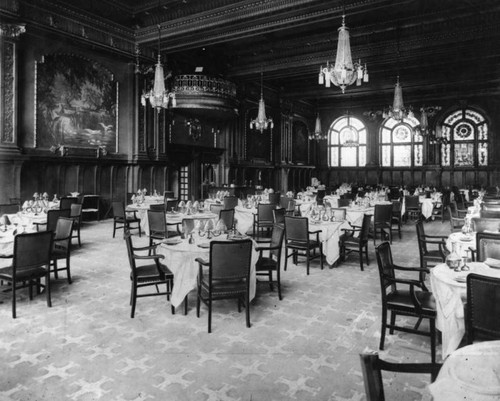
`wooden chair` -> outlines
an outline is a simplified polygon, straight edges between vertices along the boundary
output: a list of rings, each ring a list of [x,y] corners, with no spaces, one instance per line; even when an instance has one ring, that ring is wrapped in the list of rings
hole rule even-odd
[[[82,205],[77,203],[73,203],[75,204],[71,204],[70,215],[70,216],[73,220],[73,227],[72,238],[77,238],[79,246],[81,247],[81,239],[80,232],[82,215],[81,213],[82,209]]]
[[[215,214],[219,215],[221,210],[225,209],[224,208],[222,204],[210,204],[210,212],[211,212]]]
[[[402,208],[402,204],[400,200],[392,200],[393,208],[392,207],[391,224],[391,228],[394,224],[395,225],[397,229],[400,240],[401,238],[401,228],[403,221]]]
[[[282,247],[284,235],[284,225],[280,225],[276,224],[273,228],[273,230],[270,242],[261,243],[260,241],[256,241],[260,244],[255,248],[260,254],[255,266],[257,276],[266,276],[268,279],[271,291],[273,291],[273,283],[275,283],[278,289],[278,294],[279,300],[282,300],[280,271]],[[273,280],[273,271],[276,275],[276,280]],[[283,209],[275,209],[278,210],[285,210]]]
[[[253,244],[251,238],[246,240],[230,241],[210,241],[210,255],[208,261],[201,258],[195,258],[199,265],[197,292],[197,317],[200,317],[200,303],[202,302],[208,306],[208,333],[211,333],[212,327],[212,305],[214,300],[231,299],[238,299],[238,310],[240,313],[242,303],[246,309],[246,325],[250,328],[250,303],[249,294],[250,278],[251,256]]]
[[[100,220],[100,196],[98,195],[85,195],[83,196],[82,205],[82,219],[85,219],[86,216],[91,215],[95,215],[95,217],[99,222]]]
[[[467,210],[458,209],[457,205],[455,201],[451,201],[449,205],[448,206],[448,210],[450,218],[450,226],[451,232],[457,231],[461,229],[465,223],[465,217],[467,213]]]
[[[261,236],[265,229],[269,233],[272,228],[274,224],[273,217],[273,211],[277,206],[274,204],[267,204],[259,203],[257,206],[257,212],[254,216],[253,229],[253,237]]]
[[[281,195],[279,192],[275,192],[273,193],[269,193],[268,195],[269,203],[275,206],[278,205],[280,205],[280,201]]]
[[[466,336],[467,344],[471,344],[477,340],[483,341],[488,340],[500,340],[500,278],[484,276],[474,273],[467,274],[467,301],[465,307],[465,316]]]
[[[166,295],[166,299],[169,300],[174,283],[174,276],[168,267],[159,262],[165,256],[156,254],[156,245],[144,247],[134,247],[132,241],[130,232],[126,227],[124,237],[126,243],[130,268],[131,292],[130,304],[131,306],[131,318],[134,318],[137,298],[152,296],[162,296]],[[152,286],[156,286],[156,292],[142,293],[138,294],[138,289]],[[166,285],[166,291],[160,292],[158,285]],[[141,253],[146,251],[151,254],[147,255],[141,255]],[[171,308],[172,314],[176,313],[173,305]],[[151,263],[145,264],[141,263],[148,260]],[[136,264],[139,260],[140,265]]]
[[[475,252],[477,256],[476,256],[475,260],[482,262],[491,263],[489,264],[495,263],[496,267],[500,267],[500,233],[477,232],[476,237],[476,247]]]
[[[359,253],[360,265],[361,272],[364,270],[363,261],[363,251],[365,254],[366,260],[366,264],[369,265],[368,252],[368,243],[371,220],[371,215],[364,214],[361,227],[353,225],[352,228],[346,228],[341,230],[345,232],[339,237],[340,249],[340,256],[342,261],[345,261],[346,256],[350,253],[355,252]],[[355,234],[359,234],[356,237]]]
[[[473,231],[477,233],[487,231],[494,233],[498,233],[500,230],[500,218],[493,218],[473,217],[471,220]]]
[[[47,215],[47,219],[46,223],[42,223],[34,222],[33,224],[37,227],[37,231],[40,231],[40,226],[46,226],[46,231],[50,231],[55,232],[58,220],[60,217],[71,218],[71,209],[55,209],[53,210],[48,210]]]
[[[384,236],[388,235],[390,244],[392,241],[392,219],[393,203],[389,204],[376,204],[375,207],[373,222],[373,240],[375,246],[376,242],[377,232],[380,232],[381,240],[384,240]]]
[[[164,208],[165,212],[168,212],[177,211],[179,201],[176,199],[169,199],[165,198],[164,203]]]
[[[284,227],[285,219],[284,220],[286,213],[286,209],[282,208],[277,208],[279,209],[274,209],[272,210],[273,216],[273,221],[275,226],[278,225],[282,225],[280,226]]]
[[[340,208],[345,207],[349,207],[351,200],[352,202],[351,198],[341,198],[337,201],[339,209]]]
[[[168,199],[173,199],[175,198],[174,191],[164,191],[164,200],[166,201]]]
[[[385,242],[376,247],[376,254],[379,271],[382,299],[382,317],[381,338],[379,348],[383,350],[384,346],[386,330],[389,329],[391,334],[396,330],[416,334],[429,336],[431,341],[431,361],[435,363],[436,345],[436,339],[435,320],[436,316],[435,303],[432,293],[428,291],[422,279],[429,270],[415,267],[406,267],[395,265],[392,258],[391,248],[389,243]],[[396,321],[397,315],[414,317],[418,319],[417,323],[414,328],[403,326],[397,326]],[[419,273],[419,280],[396,277],[396,271],[406,272],[404,273],[414,272]],[[423,331],[418,329],[420,323],[423,318],[429,319],[430,327],[430,332]],[[408,286],[409,290],[404,290],[398,289],[398,286]],[[390,323],[387,323],[387,315],[389,311],[391,314]]]
[[[378,353],[364,353],[360,355],[361,365],[367,401],[385,401],[385,395],[382,375],[382,371],[402,373],[406,373],[431,374],[431,382],[434,382],[443,364],[435,363],[398,363],[388,362],[380,359]]]
[[[71,209],[71,205],[80,203],[78,197],[71,197],[65,196],[60,199],[59,208],[60,209]]]
[[[40,232],[19,234],[14,237],[14,247],[12,265],[8,267],[0,268],[0,280],[5,281],[11,284],[12,298],[12,317],[16,319],[16,293],[19,289],[28,287],[30,300],[33,300],[33,286],[36,286],[38,294],[41,286],[45,289],[47,304],[48,308],[52,306],[51,300],[50,281],[50,260],[54,234],[53,231],[42,231]],[[44,278],[44,286],[40,282],[40,278]]]
[[[303,217],[285,216],[285,263],[284,270],[287,271],[287,265],[288,259],[291,255],[295,264],[298,264],[298,256],[305,256],[306,260],[306,271],[308,276],[310,273],[310,261],[319,257],[320,261],[321,270],[323,270],[323,250],[322,243],[319,239],[320,230],[309,231],[309,218]],[[315,239],[311,239],[311,235],[315,235]]]
[[[406,210],[405,215],[405,221],[408,221],[408,219],[413,220],[417,220],[417,222],[420,218],[421,212],[421,207],[419,201],[419,196],[414,196],[406,195],[405,198],[405,206]]]
[[[113,219],[113,238],[115,238],[116,229],[121,228],[125,230],[137,229],[139,233],[139,238],[141,235],[140,219],[136,215],[136,210],[125,213],[124,203],[119,201],[112,201]],[[138,225],[135,227],[131,227],[135,223]]]
[[[148,223],[149,229],[149,246],[151,247],[157,244],[155,241],[158,241],[158,243],[169,237],[167,227],[166,221],[165,214],[163,210],[153,210],[149,209],[147,212]]]
[[[226,230],[232,230],[234,227],[234,216],[235,212],[234,208],[229,208],[231,209],[224,209],[220,210],[219,215],[219,220],[223,222],[226,228]]]
[[[346,219],[346,214],[347,212],[345,208],[331,208],[331,211],[335,219],[335,221],[345,221]]]
[[[68,283],[71,284],[72,282],[70,268],[70,256],[71,242],[74,222],[74,218],[59,217],[57,221],[53,242],[53,245],[50,257],[51,259],[50,267],[51,267],[50,271],[54,273],[54,277],[58,280],[58,271],[66,271]],[[65,266],[61,268],[58,264],[59,260],[65,260]]]
[[[416,225],[417,237],[420,260],[420,268],[424,270],[434,266],[437,264],[445,262],[447,254],[449,253],[446,248],[446,242],[447,236],[435,235],[429,235],[425,234],[424,226],[422,221],[418,221]],[[425,273],[421,278],[423,282],[425,278]]]

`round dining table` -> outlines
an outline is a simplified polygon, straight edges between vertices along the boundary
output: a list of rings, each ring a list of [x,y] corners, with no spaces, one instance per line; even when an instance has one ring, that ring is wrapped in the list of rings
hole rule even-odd
[[[176,237],[167,239],[160,244],[157,248],[157,253],[164,256],[162,263],[168,266],[174,275],[174,284],[171,296],[171,302],[172,306],[176,307],[180,305],[191,291],[196,288],[199,266],[195,259],[199,257],[208,260],[210,252],[210,241],[217,240],[224,240],[225,234],[209,239],[194,234],[194,243],[190,244],[188,239],[183,239]],[[255,249],[255,244],[252,252],[252,256],[250,276],[250,292],[249,297],[251,301],[255,297],[256,289],[256,280],[255,263],[257,262],[259,254]]]
[[[437,316],[436,321],[436,328],[442,332],[442,354],[443,358],[452,353],[460,344],[465,333],[464,306],[466,299],[466,277],[471,272],[482,275],[500,278],[500,269],[491,267],[484,263],[480,262],[468,262],[469,271],[465,271],[455,272],[454,269],[450,269],[446,263],[439,264],[431,269],[430,279],[431,289],[435,299]]]
[[[500,401],[500,341],[486,341],[472,344],[458,349],[451,353],[444,362],[436,379],[433,383],[429,385],[429,389],[434,401],[462,400],[479,401]]]
[[[462,257],[471,257],[471,252],[476,249],[476,234],[475,232],[464,234],[461,232],[452,232],[448,237],[446,241],[446,246],[449,251],[453,251],[454,244],[457,253]]]
[[[339,259],[340,255],[339,238],[342,233],[342,228],[351,228],[351,226],[347,220],[339,221],[319,221],[309,219],[309,231],[313,232],[318,230],[322,230],[319,234],[319,238],[323,245],[323,254],[327,263],[332,265]]]

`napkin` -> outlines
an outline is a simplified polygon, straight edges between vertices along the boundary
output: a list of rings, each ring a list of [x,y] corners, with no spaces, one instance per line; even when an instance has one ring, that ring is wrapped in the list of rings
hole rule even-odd
[[[0,219],[0,224],[9,225],[13,224],[11,223],[9,218],[5,213]]]

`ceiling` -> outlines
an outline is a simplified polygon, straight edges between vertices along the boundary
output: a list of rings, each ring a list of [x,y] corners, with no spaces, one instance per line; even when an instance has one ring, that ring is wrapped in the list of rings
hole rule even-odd
[[[161,52],[174,74],[194,73],[195,66],[204,66],[204,73],[223,77],[239,83],[259,83],[262,70],[264,86],[276,89],[283,98],[304,99],[320,107],[351,107],[355,104],[373,108],[387,106],[392,100],[394,84],[399,73],[406,102],[427,104],[437,98],[459,99],[474,93],[497,95],[500,89],[500,1],[495,0],[203,0],[88,0],[52,0],[71,8],[103,18],[131,30],[142,52],[156,51],[158,44],[158,24],[161,32]],[[350,28],[352,56],[367,64],[371,82],[358,87],[349,86],[344,95],[338,87],[326,88],[318,84],[319,68],[328,60],[334,62],[337,44],[337,30],[341,24],[344,9],[346,17],[346,25]]]

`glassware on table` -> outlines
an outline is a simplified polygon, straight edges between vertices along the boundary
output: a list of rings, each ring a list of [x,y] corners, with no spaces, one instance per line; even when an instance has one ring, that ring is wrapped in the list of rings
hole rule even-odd
[[[471,249],[465,249],[466,255],[462,258],[464,263],[461,268],[461,271],[468,271],[470,270],[470,266],[466,263],[470,262],[469,254],[470,250]]]
[[[461,262],[461,258],[457,251],[457,244],[456,242],[452,242],[452,250],[450,254],[446,256],[446,263],[450,269],[454,269],[456,272],[459,267]]]

